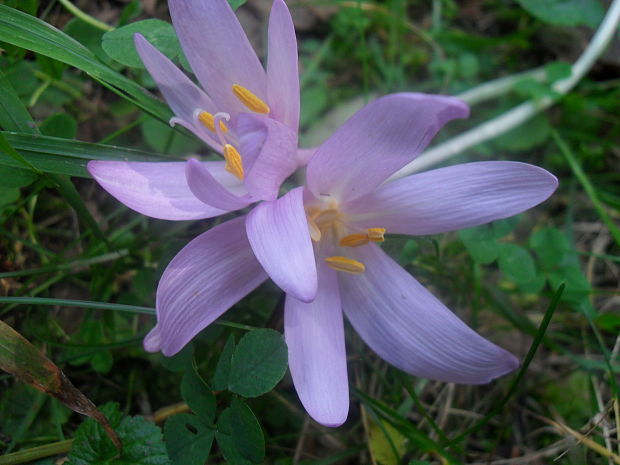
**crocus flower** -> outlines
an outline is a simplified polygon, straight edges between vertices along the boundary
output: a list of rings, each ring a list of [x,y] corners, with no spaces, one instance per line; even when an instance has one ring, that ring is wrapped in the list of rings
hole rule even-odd
[[[129,207],[143,214],[160,219],[181,220],[208,218],[243,207],[257,200],[272,200],[276,198],[282,181],[294,171],[300,162],[297,153],[297,137],[299,118],[299,85],[296,38],[291,16],[283,0],[274,0],[269,19],[267,70],[262,67],[227,0],[169,0],[172,20],[184,52],[201,85],[201,89],[142,36],[136,33],[135,42],[138,53],[175,115],[170,123],[182,125],[224,156],[226,162],[181,162],[159,163],[111,161],[90,161],[88,171],[108,192]]]
[[[383,359],[407,373],[442,381],[472,384],[485,383],[518,367],[517,358],[474,332],[410,275],[381,250],[377,244],[384,241],[385,233],[425,235],[452,231],[515,215],[544,201],[557,187],[557,179],[545,170],[529,164],[499,161],[461,164],[413,175],[387,184],[385,180],[417,156],[446,122],[469,115],[467,105],[451,97],[416,94],[395,94],[375,100],[352,117],[319,148],[307,164],[307,185],[295,188],[281,198],[259,204],[249,214],[218,225],[190,242],[172,261],[163,274],[157,290],[157,325],[145,338],[145,349],[174,355],[200,331],[269,277],[287,293],[285,307],[285,336],[288,347],[290,373],[301,401],[313,419],[327,426],[341,425],[348,415],[349,401],[343,319],[343,312],[366,343]]]

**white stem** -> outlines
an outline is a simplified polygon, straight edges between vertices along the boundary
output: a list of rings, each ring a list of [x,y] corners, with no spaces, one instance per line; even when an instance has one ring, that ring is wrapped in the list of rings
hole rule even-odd
[[[477,144],[494,138],[516,127],[552,105],[558,99],[544,98],[537,101],[530,101],[523,103],[504,113],[429,150],[394,174],[389,180],[398,179],[434,165],[460,153]],[[561,95],[568,93],[585,75],[604,51],[611,40],[618,26],[620,19],[620,0],[613,0],[609,10],[587,48],[571,68],[571,75],[567,78],[556,82],[552,87],[554,91]]]

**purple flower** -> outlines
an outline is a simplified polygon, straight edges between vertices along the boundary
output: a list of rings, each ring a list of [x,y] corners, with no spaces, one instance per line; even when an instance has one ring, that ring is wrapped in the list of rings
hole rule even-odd
[[[299,85],[296,38],[291,16],[283,0],[274,0],[269,20],[267,70],[262,67],[227,0],[169,0],[170,13],[184,52],[203,89],[197,86],[167,58],[142,36],[136,33],[135,42],[138,54],[176,116],[170,122],[184,126],[224,156],[226,162],[183,162],[157,163],[106,161],[90,161],[88,171],[109,193],[126,205],[142,214],[161,219],[182,220],[207,218],[244,207],[255,201],[276,199],[281,184],[297,167],[301,161],[297,154],[297,137],[299,118]]]
[[[416,94],[395,94],[375,100],[352,117],[317,150],[308,164],[306,186],[295,188],[281,198],[259,204],[247,215],[221,224],[194,239],[173,259],[162,276],[157,291],[157,325],[145,339],[145,349],[174,355],[200,331],[270,276],[287,294],[285,308],[285,335],[289,352],[289,366],[297,392],[306,410],[316,421],[330,427],[342,424],[347,417],[349,402],[343,321],[343,312],[366,343],[385,360],[409,374],[445,381],[472,384],[485,383],[518,367],[517,358],[475,333],[378,247],[385,233],[424,235],[452,231],[515,215],[544,201],[557,187],[557,179],[545,170],[523,163],[498,161],[461,164],[413,175],[396,181],[383,183],[394,173],[419,155],[439,129],[451,119],[467,117],[469,108],[462,102],[450,97]]]

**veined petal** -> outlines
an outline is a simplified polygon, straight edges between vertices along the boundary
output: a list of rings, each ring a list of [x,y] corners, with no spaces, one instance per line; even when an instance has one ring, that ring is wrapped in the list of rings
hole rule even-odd
[[[186,177],[189,188],[196,198],[208,205],[229,211],[237,210],[245,207],[253,201],[251,197],[246,193],[238,195],[222,184],[220,180],[216,179],[210,171],[200,162],[194,159],[190,159],[187,163],[186,168]],[[244,186],[242,182],[237,180],[232,174],[227,173],[221,176],[226,177],[229,182],[238,182],[240,186]]]
[[[268,101],[271,108],[270,116],[283,123],[296,132],[299,125],[300,99],[297,44],[294,26],[289,10],[283,0],[274,0],[269,18],[268,47],[267,82],[268,90]]]
[[[359,198],[346,205],[346,210],[352,222],[362,225],[367,224],[380,225],[392,233],[422,235],[441,233],[471,227],[518,214],[546,200],[557,187],[557,179],[547,171],[536,166],[518,162],[493,161],[460,164],[412,175],[386,184],[367,195]]]
[[[364,340],[379,356],[400,369],[414,375],[449,382],[469,384],[483,384],[516,369],[519,363],[514,356],[474,332],[410,275],[374,244],[352,249],[351,254],[366,265],[366,272],[358,275],[340,274],[341,296],[344,311],[352,325]]]
[[[238,116],[235,122],[235,128],[238,134],[242,134],[240,141],[240,151],[246,171],[244,182],[249,194],[255,199],[264,200],[276,200],[281,183],[294,172],[297,166],[296,154],[297,144],[297,134],[287,126],[267,116],[244,113]]]
[[[287,293],[304,302],[310,302],[315,298],[317,291],[317,273],[313,248],[303,203],[303,186],[292,190],[278,200],[265,202],[258,205],[248,214],[246,222],[247,235],[255,255],[258,260],[275,283]]]
[[[286,296],[284,324],[285,337],[288,348],[289,367],[297,393],[306,410],[314,420],[326,426],[335,427],[341,425],[348,418],[349,400],[345,346],[343,320],[336,272],[327,266],[321,259],[318,265],[319,279],[318,294],[312,303],[303,303],[290,295]]]
[[[166,268],[159,283],[157,291],[157,326],[145,341],[145,348],[150,351],[160,350],[167,356],[174,355],[198,333],[264,281],[267,277],[261,266],[255,258],[246,236],[243,217],[239,217],[210,229],[193,240],[178,253]]]
[[[395,172],[417,157],[443,125],[454,118],[466,118],[469,113],[468,107],[464,102],[452,97],[411,93],[400,93],[382,97],[367,105],[352,117],[319,148],[308,163],[307,178],[308,188],[317,196],[328,194],[338,199],[343,203],[361,196],[373,190]]]
[[[239,112],[248,111],[232,92],[232,84],[241,85],[265,101],[267,97],[267,85],[266,74],[227,0],[169,0],[169,8],[173,23],[185,54],[193,70],[203,87],[216,104],[219,111],[225,111],[233,116]]]
[[[164,55],[152,45],[140,34],[134,34],[134,40],[136,49],[142,61],[152,77],[156,82],[166,101],[182,124],[207,143],[215,148],[219,145],[205,127],[195,121],[194,112],[199,109],[212,113],[216,112],[216,107],[212,100],[181,71]]]
[[[185,170],[186,162],[141,162],[107,161],[94,160],[88,163],[87,168],[90,174],[106,191],[128,207],[142,214],[155,218],[171,220],[188,220],[208,218],[217,216],[227,212],[226,210],[215,208],[200,201],[190,190],[185,177]],[[222,175],[224,162],[204,162],[203,166],[219,179]]]

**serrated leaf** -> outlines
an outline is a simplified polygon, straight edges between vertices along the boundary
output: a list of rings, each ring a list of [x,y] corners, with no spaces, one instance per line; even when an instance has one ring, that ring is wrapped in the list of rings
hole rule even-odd
[[[181,385],[181,396],[199,418],[206,423],[212,423],[215,417],[216,402],[212,391],[196,371],[194,367],[190,367],[184,374]]]
[[[212,380],[213,389],[218,391],[227,389],[229,380],[231,360],[235,347],[235,342],[234,335],[231,334],[228,339],[220,355]]]
[[[234,437],[236,447],[242,457],[256,464],[262,463],[265,457],[265,443],[263,433],[259,423],[254,414],[247,404],[238,398],[234,398],[231,403],[230,410],[230,422],[232,437]]]
[[[134,42],[134,35],[138,33],[142,34],[148,41],[160,51],[169,58],[173,59],[179,54],[180,46],[174,30],[171,24],[157,19],[145,19],[147,20],[138,21],[105,33],[102,39],[102,48],[110,57],[118,62],[127,66],[139,68],[145,68],[136,50]]]
[[[215,434],[215,428],[207,425],[194,415],[181,413],[173,416],[167,420],[164,426],[164,436],[166,446],[172,465],[204,465],[209,456]]]
[[[536,276],[536,270],[534,262],[527,250],[515,244],[503,244],[500,254],[498,258],[498,263],[501,271],[505,274],[507,278],[517,283],[530,283]]]
[[[215,436],[219,447],[226,461],[231,465],[253,465],[253,463],[243,457],[237,447],[237,440],[232,436],[231,415],[230,408],[226,408],[219,416],[217,424],[217,429]]]
[[[287,366],[287,347],[281,334],[271,329],[258,329],[249,332],[241,338],[232,356],[229,383],[229,390],[245,397],[257,397],[271,390],[284,376]]]
[[[98,424],[90,420],[83,423],[76,432],[72,449],[68,456],[67,465],[169,465],[170,463],[162,438],[161,429],[143,417],[122,417],[119,411],[118,404],[111,403],[102,407],[102,411],[106,414],[121,440],[123,446],[121,456]]]

